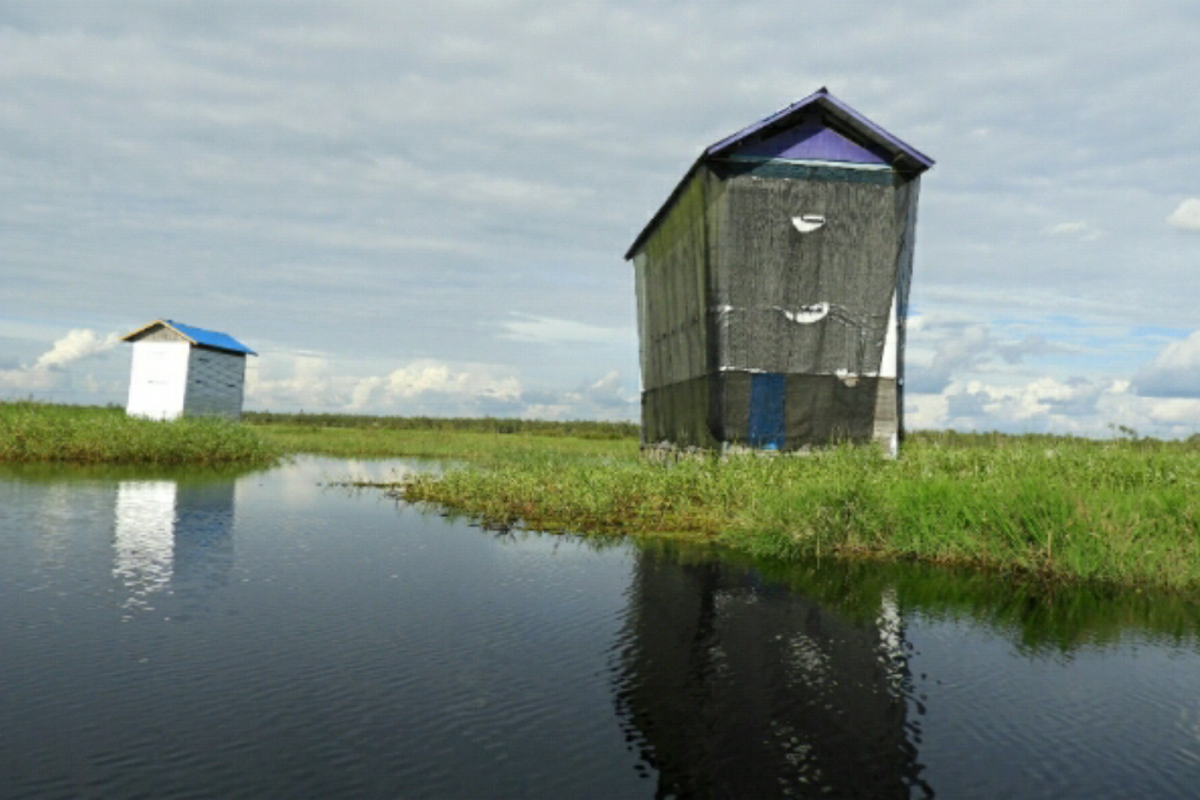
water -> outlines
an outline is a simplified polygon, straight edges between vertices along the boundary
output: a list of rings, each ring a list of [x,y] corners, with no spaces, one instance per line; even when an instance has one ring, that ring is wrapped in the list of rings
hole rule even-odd
[[[705,550],[486,531],[366,492],[324,487],[329,478],[423,467],[416,463],[306,460],[266,473],[227,475],[9,471],[0,477],[0,797],[554,797],[1193,797],[1200,774],[1200,613],[1190,599],[1092,590],[1058,591],[915,567],[819,564],[794,567],[751,562]]]

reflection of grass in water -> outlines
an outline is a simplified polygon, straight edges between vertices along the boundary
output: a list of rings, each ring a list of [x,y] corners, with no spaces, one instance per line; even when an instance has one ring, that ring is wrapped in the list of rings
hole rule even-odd
[[[109,484],[126,480],[147,481],[173,481],[182,485],[201,485],[230,483],[242,476],[264,468],[263,466],[239,464],[203,465],[85,464],[68,464],[53,462],[34,462],[14,464],[0,463],[0,479],[34,483],[49,483],[72,482]]]
[[[742,553],[684,542],[644,539],[638,546],[677,563],[698,563],[712,558],[717,551],[726,569],[752,570],[766,579],[821,602],[849,620],[872,625],[880,615],[882,596],[894,597],[905,616],[915,613],[934,620],[966,620],[983,624],[1010,637],[1026,653],[1070,652],[1085,646],[1113,643],[1128,635],[1156,635],[1177,643],[1200,641],[1200,607],[1188,593],[1075,581],[1047,581],[968,568],[857,559],[809,559],[796,562],[754,558]]]
[[[950,434],[914,436],[899,461],[885,461],[874,447],[843,447],[800,458],[712,457],[656,465],[629,455],[589,456],[523,452],[496,458],[489,467],[453,471],[441,476],[411,476],[403,487],[408,498],[440,503],[507,525],[519,519],[534,528],[663,534],[718,542],[749,553],[791,560],[828,556],[915,560],[1042,576],[1182,587],[1200,586],[1200,450],[1194,442],[1096,441],[1049,437],[964,436]]]
[[[246,426],[217,419],[183,419],[167,422],[130,418],[119,408],[83,407],[26,402],[0,403],[0,463],[142,464],[163,466],[176,465],[270,464],[277,460],[282,451]]]
[[[1184,593],[1140,590],[1099,583],[1026,580],[969,570],[936,568],[910,564],[825,563],[820,565],[806,564],[787,573],[783,579],[796,589],[820,596],[834,596],[843,606],[873,617],[878,614],[880,593],[887,588],[893,591],[901,608],[936,620],[971,619],[1012,633],[1019,645],[1032,653],[1047,649],[1066,653],[1082,646],[1116,641],[1127,633],[1151,632],[1178,642],[1200,638],[1200,608]]]

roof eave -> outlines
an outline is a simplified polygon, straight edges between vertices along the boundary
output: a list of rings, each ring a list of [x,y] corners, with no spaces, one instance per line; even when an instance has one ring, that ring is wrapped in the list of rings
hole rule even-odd
[[[631,260],[672,207],[694,175],[705,161],[706,156],[702,154],[692,165],[673,189],[666,200],[659,208],[643,228],[625,253],[624,260]]]

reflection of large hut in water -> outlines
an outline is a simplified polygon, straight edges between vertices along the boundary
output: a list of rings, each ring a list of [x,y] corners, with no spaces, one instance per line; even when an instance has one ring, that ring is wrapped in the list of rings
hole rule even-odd
[[[635,266],[641,358],[643,443],[707,447],[738,443],[770,449],[791,449],[843,440],[878,441],[894,453],[901,437],[904,329],[912,267],[919,177],[934,162],[822,90],[706,149],[627,251]]]
[[[838,797],[903,798],[932,794],[921,779],[916,747],[907,739],[910,727],[905,693],[910,690],[899,619],[886,597],[880,599],[878,620],[858,623],[802,595],[763,582],[753,571],[740,571],[713,561],[682,565],[666,556],[642,552],[629,595],[631,604],[619,652],[616,685],[618,711],[630,739],[648,766],[658,772],[657,797],[696,798]]]

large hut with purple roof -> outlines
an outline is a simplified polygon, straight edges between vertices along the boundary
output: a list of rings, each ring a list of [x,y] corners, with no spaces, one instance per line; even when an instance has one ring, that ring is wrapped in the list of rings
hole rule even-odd
[[[920,176],[934,161],[876,125],[823,89],[705,149],[625,254],[635,267],[642,385],[642,444],[706,447],[744,446],[785,451],[843,441],[877,441],[894,455],[902,435],[904,328],[912,269]]]

